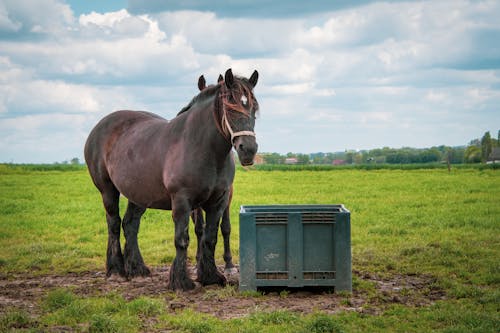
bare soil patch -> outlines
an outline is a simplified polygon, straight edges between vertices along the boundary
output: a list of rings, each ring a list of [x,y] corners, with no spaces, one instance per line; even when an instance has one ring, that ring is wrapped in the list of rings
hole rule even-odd
[[[447,298],[444,291],[436,287],[434,278],[426,275],[403,275],[395,274],[389,277],[380,277],[375,274],[353,271],[358,281],[366,282],[374,288],[354,288],[353,293],[334,293],[330,290],[313,288],[305,289],[268,289],[260,296],[241,294],[237,291],[238,273],[227,276],[232,287],[209,286],[203,287],[197,284],[197,288],[188,292],[171,292],[167,287],[168,266],[152,267],[152,276],[147,278],[138,278],[131,280],[114,277],[107,279],[104,272],[96,272],[70,273],[62,275],[53,275],[31,276],[19,274],[8,276],[0,274],[0,313],[4,313],[9,308],[13,307],[23,309],[34,315],[40,312],[40,301],[50,291],[57,288],[68,288],[81,297],[104,295],[111,292],[119,293],[128,300],[143,296],[163,298],[167,305],[167,311],[173,312],[184,309],[190,309],[225,319],[245,316],[255,311],[267,311],[286,310],[306,314],[318,311],[329,313],[335,313],[341,311],[353,311],[369,314],[379,314],[393,304],[401,304],[412,307],[428,306],[436,301]]]

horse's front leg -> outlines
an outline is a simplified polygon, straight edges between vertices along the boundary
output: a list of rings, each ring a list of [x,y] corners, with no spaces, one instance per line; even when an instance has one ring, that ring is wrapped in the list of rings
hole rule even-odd
[[[206,219],[205,228],[203,236],[201,258],[198,264],[197,280],[204,285],[214,284],[225,285],[227,281],[223,274],[219,272],[216,266],[214,256],[220,219],[222,214],[222,209],[218,208],[214,209],[210,209],[206,210]]]
[[[232,274],[236,273],[237,270],[232,261],[232,258],[230,246],[230,235],[231,231],[230,216],[230,206],[228,205],[224,211],[220,227],[223,238],[224,244],[224,252],[223,256],[225,263],[225,273]]]
[[[189,235],[188,231],[191,206],[190,208],[186,201],[182,201],[180,200],[174,203],[172,211],[175,227],[175,238],[176,256],[170,269],[169,278],[169,288],[173,290],[190,290],[194,288],[195,284],[190,278],[187,272],[187,250],[189,243]]]

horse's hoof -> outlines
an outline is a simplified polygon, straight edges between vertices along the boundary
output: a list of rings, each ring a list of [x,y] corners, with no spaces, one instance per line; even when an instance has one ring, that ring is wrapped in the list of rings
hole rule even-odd
[[[227,275],[236,275],[238,273],[238,269],[235,267],[228,267],[230,268],[225,268],[224,273]]]
[[[227,280],[224,275],[217,270],[215,270],[215,272],[209,276],[205,275],[200,276],[199,279],[202,285],[207,286],[205,285],[217,284],[223,286],[227,285]]]
[[[126,265],[125,268],[126,275],[128,278],[141,277],[147,277],[151,276],[151,272],[149,268],[146,266],[142,264],[143,265],[138,265],[134,267],[130,265]]]
[[[110,283],[118,282],[119,283],[128,281],[126,280],[128,279],[124,276],[116,274],[111,274],[113,275],[106,276],[106,281]]]
[[[191,279],[187,278],[184,279],[180,280],[178,280],[174,279],[169,281],[168,286],[169,290],[179,290],[186,291],[193,290],[196,286],[196,285]]]
[[[106,278],[110,278],[112,276],[117,275],[121,277],[126,277],[126,273],[124,268],[123,266],[121,267],[114,266],[112,267],[107,267],[106,270]]]

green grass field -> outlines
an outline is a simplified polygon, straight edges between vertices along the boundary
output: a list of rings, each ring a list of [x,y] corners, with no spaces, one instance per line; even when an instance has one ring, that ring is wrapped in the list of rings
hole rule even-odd
[[[494,169],[453,168],[450,173],[445,169],[393,170],[334,169],[321,171],[263,171],[238,169],[234,185],[235,191],[231,209],[233,258],[238,262],[238,214],[240,205],[267,204],[344,204],[351,212],[354,288],[367,289],[373,288],[358,277],[366,272],[382,276],[431,276],[436,286],[444,291],[446,299],[421,307],[395,305],[377,315],[349,312],[327,315],[317,312],[305,316],[288,311],[258,312],[243,318],[224,320],[198,313],[188,309],[173,315],[166,312],[162,297],[142,297],[131,301],[115,294],[105,294],[86,298],[71,290],[47,290],[34,314],[23,308],[0,308],[0,331],[18,330],[39,331],[65,325],[74,329],[99,332],[116,331],[168,330],[194,332],[341,332],[500,332],[500,174]],[[107,232],[101,200],[85,169],[30,169],[0,164],[0,277],[5,280],[14,275],[40,275],[90,271],[104,271]],[[173,222],[169,212],[148,209],[142,220],[139,241],[144,259],[149,266],[170,265],[175,254],[173,239]],[[222,263],[222,242],[218,242],[216,257]],[[190,245],[190,257],[194,263],[195,247]]]

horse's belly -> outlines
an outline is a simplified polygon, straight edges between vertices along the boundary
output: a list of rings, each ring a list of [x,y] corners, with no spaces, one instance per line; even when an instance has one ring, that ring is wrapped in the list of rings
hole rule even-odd
[[[121,170],[115,170],[109,174],[115,186],[121,194],[131,201],[145,208],[153,208],[169,210],[171,209],[171,198],[167,190],[163,184],[160,177],[154,177],[154,175],[142,169],[132,170],[128,169],[127,171]]]
[[[131,190],[128,189],[120,190],[121,194],[131,201],[143,207],[148,208],[162,209],[167,210],[171,210],[171,198],[167,194],[161,195],[157,192],[145,192],[144,189],[138,190],[136,188]]]

